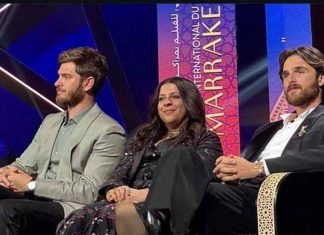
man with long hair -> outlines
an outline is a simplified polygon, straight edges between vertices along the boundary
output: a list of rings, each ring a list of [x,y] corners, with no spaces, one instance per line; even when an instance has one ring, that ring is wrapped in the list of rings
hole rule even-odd
[[[322,103],[322,87],[324,83],[324,55],[314,47],[299,47],[299,48],[282,52],[279,60],[280,66],[280,73],[287,101],[297,109],[290,114],[282,115],[282,120],[261,126],[255,133],[253,138],[248,146],[244,157],[232,155],[218,157],[215,162],[209,182],[203,181],[197,183],[193,179],[206,175],[204,171],[187,167],[189,157],[185,158],[186,153],[182,153],[181,161],[171,157],[160,163],[157,169],[158,173],[154,179],[145,204],[147,211],[147,219],[151,234],[157,235],[164,234],[189,234],[198,230],[199,234],[218,235],[233,235],[251,233],[256,233],[257,226],[256,207],[256,200],[259,188],[265,177],[271,173],[324,170],[324,107]],[[170,176],[170,170],[175,172]],[[203,197],[202,202],[198,201],[201,197]],[[197,201],[201,206],[196,207]],[[177,176],[172,180],[172,176]]]
[[[282,81],[285,96],[289,104],[295,107],[295,111],[281,116],[282,120],[264,125],[257,129],[250,143],[247,147],[244,158],[232,155],[224,156],[216,159],[214,173],[219,181],[210,183],[204,198],[205,222],[204,234],[224,234],[256,233],[257,226],[256,207],[256,200],[259,188],[264,178],[271,173],[286,172],[304,172],[324,169],[324,107],[321,103],[322,101],[324,78],[324,55],[314,47],[303,46],[295,49],[282,51],[279,60],[280,69],[279,74]]]

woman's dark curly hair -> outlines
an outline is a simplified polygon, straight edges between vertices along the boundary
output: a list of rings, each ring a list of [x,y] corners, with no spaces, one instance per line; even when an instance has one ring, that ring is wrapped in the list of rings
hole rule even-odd
[[[139,127],[130,141],[129,150],[134,153],[140,151],[144,147],[151,143],[154,143],[161,139],[168,131],[164,123],[159,116],[158,111],[158,106],[160,89],[163,85],[171,83],[176,85],[179,91],[186,110],[186,114],[184,122],[181,126],[180,133],[175,139],[175,144],[178,145],[184,143],[191,142],[195,145],[201,132],[206,129],[205,120],[205,114],[204,103],[201,97],[198,89],[195,84],[191,81],[181,77],[172,77],[161,82],[155,90],[151,104],[150,111],[149,122]]]

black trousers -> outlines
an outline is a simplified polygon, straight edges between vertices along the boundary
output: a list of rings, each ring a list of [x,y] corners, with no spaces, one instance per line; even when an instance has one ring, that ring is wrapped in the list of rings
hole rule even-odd
[[[186,234],[193,218],[202,200],[205,191],[211,179],[212,175],[205,165],[200,157],[193,148],[187,147],[177,147],[165,153],[163,157],[160,160],[156,170],[154,176],[147,198],[144,205],[144,211],[156,209],[165,212],[169,216],[170,222],[170,228],[173,234]]]
[[[211,182],[208,186],[198,213],[197,217],[200,221],[200,234],[213,235],[233,235],[255,233],[257,232],[257,215],[256,200],[260,183],[260,181],[254,180],[252,181],[247,181],[237,185],[223,184],[216,182]]]
[[[167,152],[160,161],[156,171],[146,200],[144,206],[144,211],[155,209],[166,211],[170,218],[170,225],[172,233],[177,235],[190,234],[188,229],[199,234],[216,235],[234,235],[251,233],[255,233],[257,229],[256,200],[259,187],[262,181],[261,179],[249,180],[237,185],[225,184],[220,183],[212,173],[204,164],[194,149],[187,147],[179,147]]]
[[[51,201],[51,200],[34,196],[30,194],[21,194],[15,193],[0,185],[0,234],[3,235],[45,235],[55,234],[56,226],[64,217],[64,209],[60,203]]]

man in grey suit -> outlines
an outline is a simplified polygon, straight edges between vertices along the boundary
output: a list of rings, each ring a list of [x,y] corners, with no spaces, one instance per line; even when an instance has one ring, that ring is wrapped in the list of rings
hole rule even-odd
[[[62,52],[59,57],[58,62],[60,66],[58,72],[58,80],[54,83],[57,91],[56,103],[67,111],[48,115],[39,128],[32,142],[20,157],[10,165],[0,168],[0,219],[0,234],[53,234],[57,225],[68,213],[87,204],[94,202],[97,198],[99,189],[108,179],[109,175],[124,153],[125,133],[122,127],[114,120],[103,112],[94,101],[103,83],[108,70],[108,66],[105,57],[96,50],[88,47],[79,47]]]

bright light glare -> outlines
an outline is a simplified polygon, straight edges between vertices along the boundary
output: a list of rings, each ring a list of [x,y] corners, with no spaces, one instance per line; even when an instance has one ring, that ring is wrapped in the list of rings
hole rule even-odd
[[[63,109],[41,94],[35,90],[34,89],[23,82],[15,76],[0,66],[0,70],[6,74],[11,78],[17,82],[22,85],[30,91],[32,92],[39,97],[48,103],[56,108],[61,111],[65,111]]]
[[[0,9],[0,13],[6,9],[13,4],[7,4],[5,5],[1,8]]]

